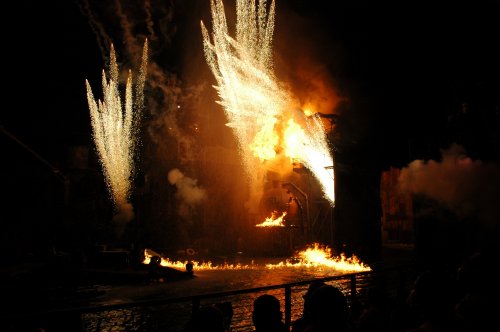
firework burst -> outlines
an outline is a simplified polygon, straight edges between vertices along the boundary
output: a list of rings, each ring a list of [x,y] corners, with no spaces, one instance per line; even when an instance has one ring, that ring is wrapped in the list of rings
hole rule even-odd
[[[119,80],[119,73],[115,51],[111,44],[109,71],[109,78],[103,69],[102,84],[103,96],[102,100],[95,99],[89,82],[86,79],[87,98],[90,112],[93,138],[105,178],[108,189],[111,195],[117,213],[114,220],[127,221],[133,218],[133,211],[129,200],[132,187],[131,180],[134,173],[134,158],[137,146],[138,126],[144,99],[143,91],[146,77],[148,44],[146,39],[144,45],[142,62],[138,78],[134,86],[130,69],[126,81],[124,100],[120,97]]]
[[[288,157],[290,161],[298,161],[308,168],[321,185],[325,197],[333,206],[334,196],[333,159],[327,141],[324,127],[318,115],[307,116],[301,111],[297,100],[283,86],[274,75],[272,56],[272,39],[274,27],[275,2],[271,1],[268,7],[267,0],[236,0],[237,17],[235,38],[230,36],[224,12],[222,0],[211,0],[212,26],[213,32],[211,36],[202,21],[201,26],[205,56],[208,64],[217,82],[216,89],[220,98],[218,102],[224,109],[228,122],[238,140],[240,153],[252,190],[261,186],[265,179],[266,168],[274,161]]]

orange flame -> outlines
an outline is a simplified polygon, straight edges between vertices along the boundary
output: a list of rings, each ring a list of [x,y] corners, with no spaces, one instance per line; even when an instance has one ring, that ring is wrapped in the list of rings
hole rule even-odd
[[[303,251],[298,252],[295,256],[288,260],[280,262],[276,264],[265,264],[265,268],[269,269],[288,268],[330,268],[337,271],[350,272],[360,272],[373,270],[369,266],[363,263],[354,255],[348,258],[343,253],[338,257],[332,257],[330,248],[321,245],[317,243],[313,243],[310,247]],[[185,269],[187,263],[190,262],[193,264],[195,270],[245,270],[262,268],[252,262],[248,265],[238,263],[234,264],[225,263],[220,265],[215,265],[211,262],[199,261],[174,261],[164,257],[150,249],[145,249],[143,264],[149,264],[152,257],[156,256],[161,257],[161,261],[160,266],[169,267],[177,269]]]
[[[360,272],[365,271],[371,271],[371,268],[363,263],[354,255],[348,259],[343,252],[339,257],[332,257],[331,249],[326,246],[322,246],[318,243],[313,243],[313,245],[303,251],[297,253],[293,260],[290,260],[276,264],[266,264],[266,267],[271,269],[283,267],[323,267],[334,268],[335,270]]]
[[[309,103],[306,103],[302,108],[303,112],[305,116],[312,116],[312,115],[317,112],[314,109],[313,105]]]
[[[152,257],[157,256],[161,258],[160,265],[166,267],[178,269],[185,269],[187,263],[190,262],[193,264],[194,269],[199,270],[233,270],[252,269],[256,267],[254,265],[232,264],[225,263],[220,265],[213,265],[213,263],[209,261],[208,262],[192,260],[193,261],[174,261],[167,258],[162,257],[161,255],[150,249],[144,249],[144,259],[142,263],[146,265],[150,263]]]
[[[256,227],[285,227],[284,223],[284,218],[287,214],[287,212],[283,212],[281,216],[280,217],[276,217],[277,211],[273,211],[272,216],[267,218],[266,219],[265,221],[261,223],[256,225]]]
[[[276,156],[276,149],[279,143],[280,138],[274,127],[277,120],[274,118],[267,121],[256,135],[249,147],[253,152],[253,154],[261,160],[261,161],[274,159]]]

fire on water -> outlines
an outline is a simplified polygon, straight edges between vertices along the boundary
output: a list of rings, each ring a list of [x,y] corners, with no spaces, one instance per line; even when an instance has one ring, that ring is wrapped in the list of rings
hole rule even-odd
[[[148,264],[151,262],[151,258],[155,256],[160,257],[161,259],[160,265],[166,267],[178,269],[185,269],[188,263],[192,263],[194,268],[197,270],[229,270],[252,269],[256,267],[253,265],[244,265],[239,263],[235,264],[230,264],[226,263],[219,265],[215,265],[210,261],[199,261],[193,260],[177,261],[171,260],[167,258],[162,257],[161,255],[150,249],[144,249],[144,257],[143,264]]]
[[[340,257],[332,257],[331,249],[326,246],[322,246],[318,243],[315,243],[305,250],[299,252],[294,256],[294,260],[287,261],[276,264],[266,264],[266,268],[295,267],[325,267],[332,268],[339,271],[353,271],[358,272],[367,271],[371,271],[370,267],[360,261],[355,255],[348,257],[344,254],[340,254]]]
[[[297,253],[293,258],[284,262],[280,262],[276,264],[266,264],[264,267],[268,269],[287,268],[312,268],[316,267],[331,268],[338,271],[351,272],[371,271],[370,267],[363,263],[354,255],[348,258],[343,254],[338,257],[332,257],[331,249],[326,246],[322,246],[318,243],[315,243],[306,249]],[[215,265],[210,261],[174,261],[167,258],[161,257],[161,255],[150,249],[145,249],[143,264],[149,264],[152,257],[157,256],[161,258],[160,266],[178,269],[185,269],[188,263],[192,263],[195,270],[231,270],[254,269],[261,267],[253,263],[248,265],[238,263],[234,264],[225,263],[220,265]]]

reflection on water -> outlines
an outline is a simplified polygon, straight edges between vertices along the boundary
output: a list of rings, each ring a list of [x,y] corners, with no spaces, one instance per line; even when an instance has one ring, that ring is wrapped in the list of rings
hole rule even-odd
[[[95,301],[93,305],[106,304],[127,303],[137,301],[171,298],[266,286],[276,285],[344,274],[329,268],[309,267],[303,268],[256,269],[242,270],[212,270],[196,271],[193,279],[144,285],[110,287],[104,296]],[[181,330],[189,318],[192,306],[191,301],[166,305],[140,307],[87,314],[83,316],[85,331],[169,331],[176,332]],[[231,301],[233,308],[232,332],[252,331],[251,313],[253,300],[264,292],[235,295],[219,298],[202,299],[200,305],[210,305],[220,302]],[[307,289],[308,285],[292,287],[292,320],[298,318],[302,312],[303,302],[302,296]],[[346,295],[350,295],[350,286],[349,279],[329,282],[340,288]],[[280,299],[284,311],[284,288],[266,291]],[[357,292],[362,292],[366,286],[369,276],[357,278]]]

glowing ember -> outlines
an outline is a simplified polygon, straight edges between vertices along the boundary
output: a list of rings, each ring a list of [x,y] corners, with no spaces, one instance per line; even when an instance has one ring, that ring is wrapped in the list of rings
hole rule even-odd
[[[305,250],[298,253],[293,260],[277,263],[279,264],[267,264],[266,268],[295,267],[326,267],[341,271],[353,271],[357,272],[366,271],[371,271],[371,268],[363,263],[355,256],[348,258],[343,254],[338,257],[332,257],[331,249],[325,246],[321,246],[319,243],[315,243]]]
[[[140,72],[135,88],[135,105],[133,104],[132,77],[130,70],[126,83],[124,108],[122,111],[122,102],[119,91],[119,74],[113,45],[111,45],[109,76],[109,81],[104,70],[102,76],[103,100],[95,100],[88,80],[86,80],[87,98],[90,111],[93,137],[103,170],[108,188],[118,211],[129,205],[129,197],[131,189],[131,178],[134,171],[134,164],[133,160],[136,146],[135,140],[140,111],[144,100],[143,93],[145,81],[147,62],[147,40],[144,45],[143,56]]]
[[[277,211],[272,212],[272,216],[267,218],[266,219],[263,223],[257,224],[256,227],[283,227],[285,226],[283,222],[284,222],[284,217],[288,214],[285,212],[284,211],[280,217],[276,217]]]
[[[333,159],[327,141],[324,127],[317,113],[307,117],[300,109],[300,105],[275,77],[273,70],[271,42],[274,28],[275,1],[271,1],[268,11],[265,0],[236,0],[237,19],[235,39],[229,36],[222,0],[212,0],[211,4],[212,22],[212,41],[205,25],[201,22],[205,55],[207,62],[217,81],[216,89],[228,120],[238,140],[241,157],[252,187],[259,186],[255,183],[261,180],[265,162],[285,158],[297,160],[310,170],[321,185],[325,197],[334,205],[334,193]],[[258,169],[254,166],[259,162],[262,167]]]

